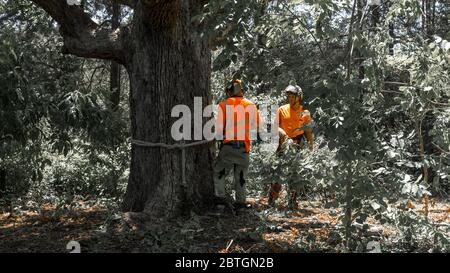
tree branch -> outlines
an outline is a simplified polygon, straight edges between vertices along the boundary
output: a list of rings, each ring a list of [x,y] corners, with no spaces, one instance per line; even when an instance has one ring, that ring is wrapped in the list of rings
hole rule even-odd
[[[350,22],[348,39],[347,44],[347,49],[349,56],[347,64],[347,72],[346,79],[349,80],[351,75],[351,67],[353,48],[354,43],[353,38],[353,25],[355,14],[357,3],[358,0],[354,0],[353,7],[352,5],[352,10]]]
[[[123,41],[123,33],[126,28],[108,29],[110,28],[100,26],[91,19],[90,15],[84,12],[81,6],[75,5],[69,5],[66,0],[29,0],[45,10],[60,26],[60,32],[64,40],[63,54],[71,54],[82,57],[114,60],[119,63],[124,64]]]
[[[329,56],[326,56],[322,48],[320,43],[317,39],[316,37],[308,27],[296,13],[290,9],[286,2],[283,2],[284,7],[298,20],[300,26],[301,26],[310,34],[319,50],[323,58],[328,64],[330,67],[334,66],[330,63],[329,59]]]
[[[134,8],[136,4],[136,1],[138,0],[112,0],[114,1],[118,4],[130,7],[130,8]]]

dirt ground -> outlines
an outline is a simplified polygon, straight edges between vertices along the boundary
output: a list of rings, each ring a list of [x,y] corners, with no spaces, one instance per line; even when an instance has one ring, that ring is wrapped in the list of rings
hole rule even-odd
[[[71,241],[80,242],[81,252],[224,252],[232,253],[337,252],[343,252],[342,226],[340,219],[341,211],[337,208],[325,209],[321,202],[300,201],[298,211],[290,211],[280,205],[276,208],[268,207],[266,198],[256,198],[250,200],[253,205],[252,209],[239,215],[230,213],[220,217],[193,214],[189,217],[162,223],[149,222],[124,221],[127,216],[98,205],[87,205],[81,201],[69,209],[58,208],[52,204],[45,204],[40,207],[40,211],[32,210],[23,210],[18,213],[0,213],[0,252],[57,252],[68,253],[67,244]],[[450,204],[446,203],[433,202],[429,210],[428,218],[438,224],[450,225]],[[363,244],[372,239],[378,240],[386,239],[395,234],[395,228],[388,225],[377,225],[375,220],[367,219],[374,224],[365,238],[360,240]],[[425,214],[421,205],[415,205],[413,209],[419,215]]]

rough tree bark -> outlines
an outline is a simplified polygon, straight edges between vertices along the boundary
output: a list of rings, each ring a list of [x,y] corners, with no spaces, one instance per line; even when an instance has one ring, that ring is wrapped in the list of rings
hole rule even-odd
[[[120,76],[121,66],[116,62],[111,60],[110,67],[110,90],[111,94],[110,96],[111,108],[114,112],[117,110],[120,103],[121,89],[121,74]],[[114,30],[120,28],[120,5],[116,1],[112,1],[111,7],[112,23],[112,29]]]
[[[210,87],[210,52],[207,41],[200,38],[199,31],[191,23],[191,18],[199,12],[204,1],[192,0],[122,0],[116,2],[134,8],[132,24],[112,30],[97,24],[78,6],[69,6],[65,0],[31,0],[46,11],[59,23],[64,42],[65,52],[83,57],[113,60],[125,66],[130,79],[130,106],[131,134],[133,139],[150,142],[174,143],[170,133],[174,118],[171,118],[171,111],[174,105],[184,104],[193,109],[194,96],[202,97],[204,106],[211,103]],[[213,195],[211,145],[206,144],[187,148],[186,157],[186,185],[181,184],[181,152],[177,150],[132,146],[129,182],[123,204],[124,211],[143,212],[150,217],[167,217],[174,216],[191,208],[201,208],[210,203]]]
[[[204,105],[211,103],[210,90],[210,54],[207,41],[200,39],[198,32],[190,23],[191,14],[198,11],[198,1],[178,1],[172,0],[147,3],[143,1],[138,1],[134,17],[130,60],[126,65],[130,77],[131,87],[130,103],[131,109],[132,134],[134,139],[153,142],[173,143],[170,133],[170,127],[174,120],[170,118],[172,106],[179,104],[193,105],[194,96],[204,97]],[[144,211],[159,215],[166,215],[190,205],[200,203],[206,198],[212,196],[212,156],[207,145],[192,147],[187,153],[186,166],[187,181],[191,181],[185,189],[181,184],[180,151],[160,148],[152,148],[132,147],[132,154],[130,180],[125,198],[124,209],[134,211]]]
[[[424,36],[429,37],[431,37],[433,33],[432,24],[433,19],[432,18],[432,12],[433,0],[422,0],[422,30],[424,34]]]
[[[356,12],[357,22],[358,22],[356,31],[359,32],[363,29],[364,19],[364,13],[363,15],[365,4],[363,0],[358,0],[357,3],[357,14]],[[363,65],[365,59],[364,59],[360,49],[358,48],[360,47],[356,47],[355,50],[355,56],[357,60],[356,64],[358,68],[358,76],[360,79],[364,79],[365,75],[365,69]],[[360,97],[361,102],[363,98],[363,93],[361,92]]]
[[[430,133],[434,124],[436,120],[436,115],[430,111],[420,117],[415,117],[416,130],[419,138],[419,152],[421,160],[424,165],[422,169],[423,181],[428,185],[432,181],[435,174],[431,166],[426,166],[425,161],[425,157],[428,155],[434,154],[439,151],[434,147],[433,142],[433,137]],[[433,37],[434,31],[434,13],[435,5],[434,0],[422,0],[423,15],[422,17],[423,35],[425,39]],[[425,201],[428,196],[425,195]]]
[[[4,197],[4,195],[6,192],[6,170],[4,169],[0,169],[0,199]]]
[[[389,36],[394,40],[395,40],[394,23],[390,23],[389,26]],[[389,46],[389,55],[394,55],[394,42],[390,43],[389,42],[388,48]]]

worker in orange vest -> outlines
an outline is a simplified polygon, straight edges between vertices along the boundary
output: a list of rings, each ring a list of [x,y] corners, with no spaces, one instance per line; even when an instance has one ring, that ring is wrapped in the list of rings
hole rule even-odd
[[[302,89],[297,85],[290,85],[285,88],[284,92],[287,97],[288,103],[278,108],[275,119],[275,124],[278,124],[279,138],[279,145],[277,151],[279,153],[284,145],[289,144],[293,144],[300,148],[306,145],[307,141],[310,150],[312,151],[314,144],[313,145],[314,139],[313,132],[314,122],[308,110],[304,109],[302,105],[303,95]],[[269,204],[273,205],[283,187],[277,182],[271,184],[269,192]],[[289,206],[294,209],[298,207],[297,200],[297,189],[291,188],[289,195]]]
[[[227,98],[219,103],[218,116],[216,122],[216,135],[222,140],[220,151],[214,166],[214,189],[216,200],[216,206],[212,214],[219,215],[223,213],[227,203],[225,197],[225,179],[228,173],[233,169],[234,175],[235,201],[233,208],[236,212],[251,207],[246,202],[246,182],[249,163],[249,153],[252,139],[257,133],[258,127],[260,124],[260,116],[256,105],[244,97],[245,90],[241,81],[236,79],[227,84],[225,90]]]

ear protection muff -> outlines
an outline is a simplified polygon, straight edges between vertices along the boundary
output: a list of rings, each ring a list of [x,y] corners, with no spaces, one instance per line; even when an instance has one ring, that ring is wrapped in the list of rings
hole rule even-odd
[[[301,87],[297,85],[294,86],[296,87],[298,91],[298,95],[303,102],[304,94]]]

